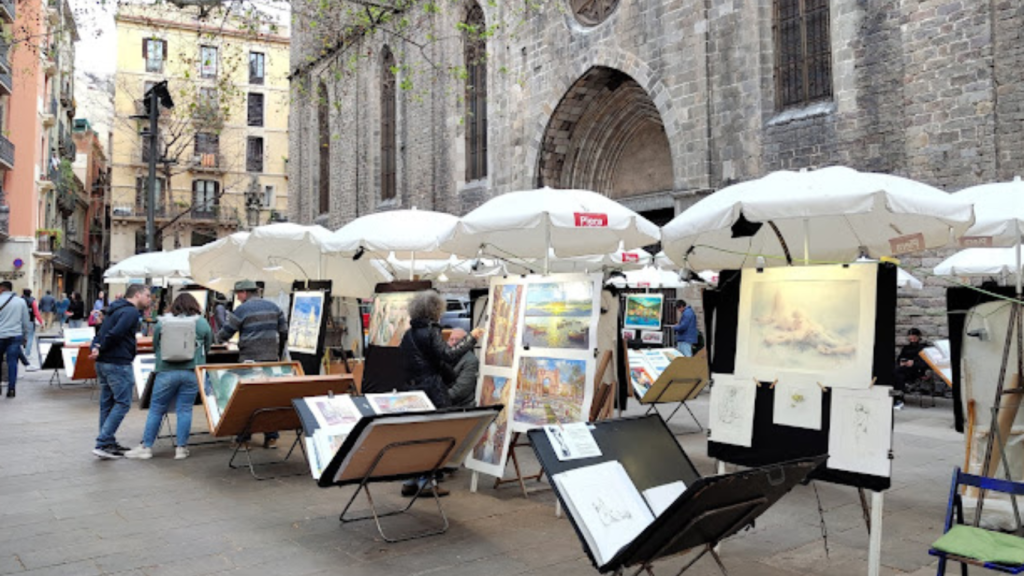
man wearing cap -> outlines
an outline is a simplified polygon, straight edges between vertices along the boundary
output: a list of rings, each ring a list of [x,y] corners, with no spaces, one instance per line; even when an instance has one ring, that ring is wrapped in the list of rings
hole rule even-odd
[[[227,314],[227,320],[217,333],[217,341],[227,342],[237,331],[238,335],[239,361],[268,362],[278,361],[288,336],[288,324],[284,314],[274,303],[259,297],[258,288],[253,280],[242,280],[235,283],[234,290],[237,300],[242,303],[234,310]],[[276,447],[278,433],[269,432],[264,435],[264,448]],[[239,437],[239,442],[247,442],[248,438]]]
[[[918,328],[912,328],[908,330],[908,344],[903,347],[899,353],[897,365],[894,375],[895,401],[894,408],[898,410],[903,408],[904,393],[908,382],[914,382],[920,379],[928,369],[927,365],[920,356],[920,352],[929,345],[921,340],[922,334]]]
[[[6,357],[8,366],[8,379],[7,398],[15,398],[18,370],[18,362],[21,355],[25,336],[32,327],[27,305],[24,299],[16,297],[13,292],[13,284],[9,281],[1,281],[0,286],[0,362]]]

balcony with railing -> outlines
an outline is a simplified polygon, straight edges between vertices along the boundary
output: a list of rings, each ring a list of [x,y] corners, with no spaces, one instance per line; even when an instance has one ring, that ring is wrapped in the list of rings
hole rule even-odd
[[[10,95],[13,89],[12,68],[9,59],[9,46],[5,40],[0,36],[0,95],[6,94]]]
[[[51,230],[37,230],[36,235],[36,246],[35,253],[42,255],[52,255],[56,248],[59,248],[59,241],[57,236]]]
[[[204,154],[195,154],[189,167],[191,171],[196,172],[215,173],[224,172],[220,165],[220,155],[216,153],[206,153]]]
[[[0,20],[5,20],[8,22],[13,23],[16,18],[16,4],[15,0],[0,0]]]
[[[48,128],[54,126],[56,122],[57,113],[58,107],[56,98],[51,98],[49,109],[44,109],[42,116],[43,125]]]
[[[10,140],[1,134],[0,135],[0,166],[10,170],[14,168],[15,145]]]

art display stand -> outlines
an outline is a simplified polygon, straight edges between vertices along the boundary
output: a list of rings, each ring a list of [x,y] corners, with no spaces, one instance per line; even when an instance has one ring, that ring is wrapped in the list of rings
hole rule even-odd
[[[247,468],[256,480],[272,479],[279,476],[263,476],[257,473],[257,469],[287,462],[297,444],[306,459],[305,449],[301,442],[300,432],[302,425],[292,405],[292,399],[312,396],[325,395],[331,392],[346,393],[354,388],[351,377],[342,375],[324,376],[319,375],[307,376],[298,375],[258,381],[241,381],[233,392],[217,425],[212,432],[214,437],[233,436],[248,436],[252,434],[290,430],[296,431],[296,438],[284,458],[268,462],[254,463],[248,442],[239,442],[231,455],[228,465],[231,469]],[[236,465],[234,460],[243,452],[245,459],[245,464]],[[289,475],[304,475],[304,471]]]
[[[669,365],[658,377],[643,397],[639,399],[640,404],[649,406],[647,414],[655,413],[660,414],[657,408],[657,404],[677,404],[669,415],[663,418],[667,424],[681,408],[685,408],[698,427],[698,431],[703,431],[703,427],[686,403],[696,398],[705,388],[709,382],[709,376],[707,360],[702,356],[695,357],[682,357],[674,359]]]
[[[156,373],[151,371],[148,376],[142,393],[139,398],[139,410],[150,410],[152,394]],[[162,418],[159,430],[166,429],[166,433],[157,435],[157,440],[169,439],[173,442],[177,435],[172,424],[170,416],[172,412],[169,410]],[[217,444],[222,444],[224,440],[214,439],[198,442],[189,441],[189,446],[197,446]],[[211,432],[207,431],[199,432],[194,432],[190,431],[189,434],[190,439],[196,436],[212,436]],[[201,395],[197,393],[193,406],[202,406],[203,403]],[[175,411],[175,418],[179,417]]]
[[[516,475],[512,478],[495,478],[493,487],[496,489],[506,484],[517,483],[520,487],[524,498],[528,498],[530,492],[526,485],[526,481],[534,481],[541,482],[544,475],[543,470],[528,476],[523,476],[516,450],[519,448],[526,448],[530,447],[529,440],[522,442],[519,441],[523,437],[522,433],[514,432],[509,446],[508,457],[512,464]],[[471,482],[474,486],[471,486],[471,490],[475,492],[476,471]]]
[[[326,333],[330,312],[332,281],[328,280],[311,280],[303,281],[295,280],[292,285],[292,293],[290,297],[289,311],[291,311],[295,292],[300,291],[323,292],[323,300],[320,318],[320,325],[315,353],[295,352],[289,351],[292,360],[298,361],[302,365],[305,374],[319,374],[322,361],[325,351]],[[289,318],[289,330],[294,319]]]
[[[595,568],[602,573],[627,574],[654,574],[655,562],[694,550],[699,552],[677,573],[682,574],[706,554],[710,554],[723,574],[728,574],[715,548],[719,542],[749,525],[823,462],[825,457],[803,459],[726,475],[702,478],[661,417],[649,416],[609,420],[593,424],[593,437],[601,451],[601,457],[560,461],[544,430],[531,430],[529,435],[539,462],[550,478],[567,471],[606,462],[619,461],[637,488],[642,490],[679,481],[685,484],[685,491],[634,539],[603,564],[599,565],[582,532],[579,519],[569,513],[569,518]],[[553,483],[558,500],[569,510],[567,496]]]
[[[480,439],[499,411],[500,407],[483,407],[461,410],[385,414],[366,416],[360,420],[324,470],[318,482],[319,487],[357,485],[338,519],[344,523],[373,519],[379,534],[386,542],[393,543],[446,533],[449,524],[437,492],[436,478],[439,471],[460,466],[466,455]],[[439,526],[408,534],[394,535],[386,533],[380,519],[404,514],[409,511],[424,491],[420,490],[404,508],[383,512],[379,511],[370,491],[370,484],[421,478],[429,478],[430,491],[438,510]],[[369,514],[351,515],[350,510],[360,493],[365,493],[370,509]]]
[[[53,370],[48,384],[52,386],[55,382],[61,390],[65,388],[61,380],[60,372],[65,368],[62,354],[63,346],[63,342],[59,340],[52,342],[52,343],[45,358],[42,363],[41,370]]]
[[[74,346],[80,348],[71,377],[71,381],[84,381],[88,384],[97,385],[97,377],[95,360],[90,357],[90,344],[82,344]]]

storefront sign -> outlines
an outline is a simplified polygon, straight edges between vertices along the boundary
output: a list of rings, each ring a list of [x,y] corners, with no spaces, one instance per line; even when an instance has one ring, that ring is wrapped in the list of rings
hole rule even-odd
[[[597,213],[574,213],[575,219],[575,226],[578,227],[588,228],[593,227],[608,227],[608,218],[607,214]]]

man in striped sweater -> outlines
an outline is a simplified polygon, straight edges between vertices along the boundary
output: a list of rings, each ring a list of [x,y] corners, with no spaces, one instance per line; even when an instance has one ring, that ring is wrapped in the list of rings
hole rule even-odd
[[[234,290],[236,297],[242,304],[227,314],[227,322],[218,330],[217,337],[218,342],[226,342],[237,332],[239,336],[239,362],[273,362],[279,360],[288,336],[288,324],[284,314],[279,307],[272,302],[260,298],[256,283],[251,280],[242,280],[235,283]],[[264,435],[264,448],[273,448],[277,446],[278,432],[269,432]],[[249,438],[239,437],[238,442],[248,442]]]

